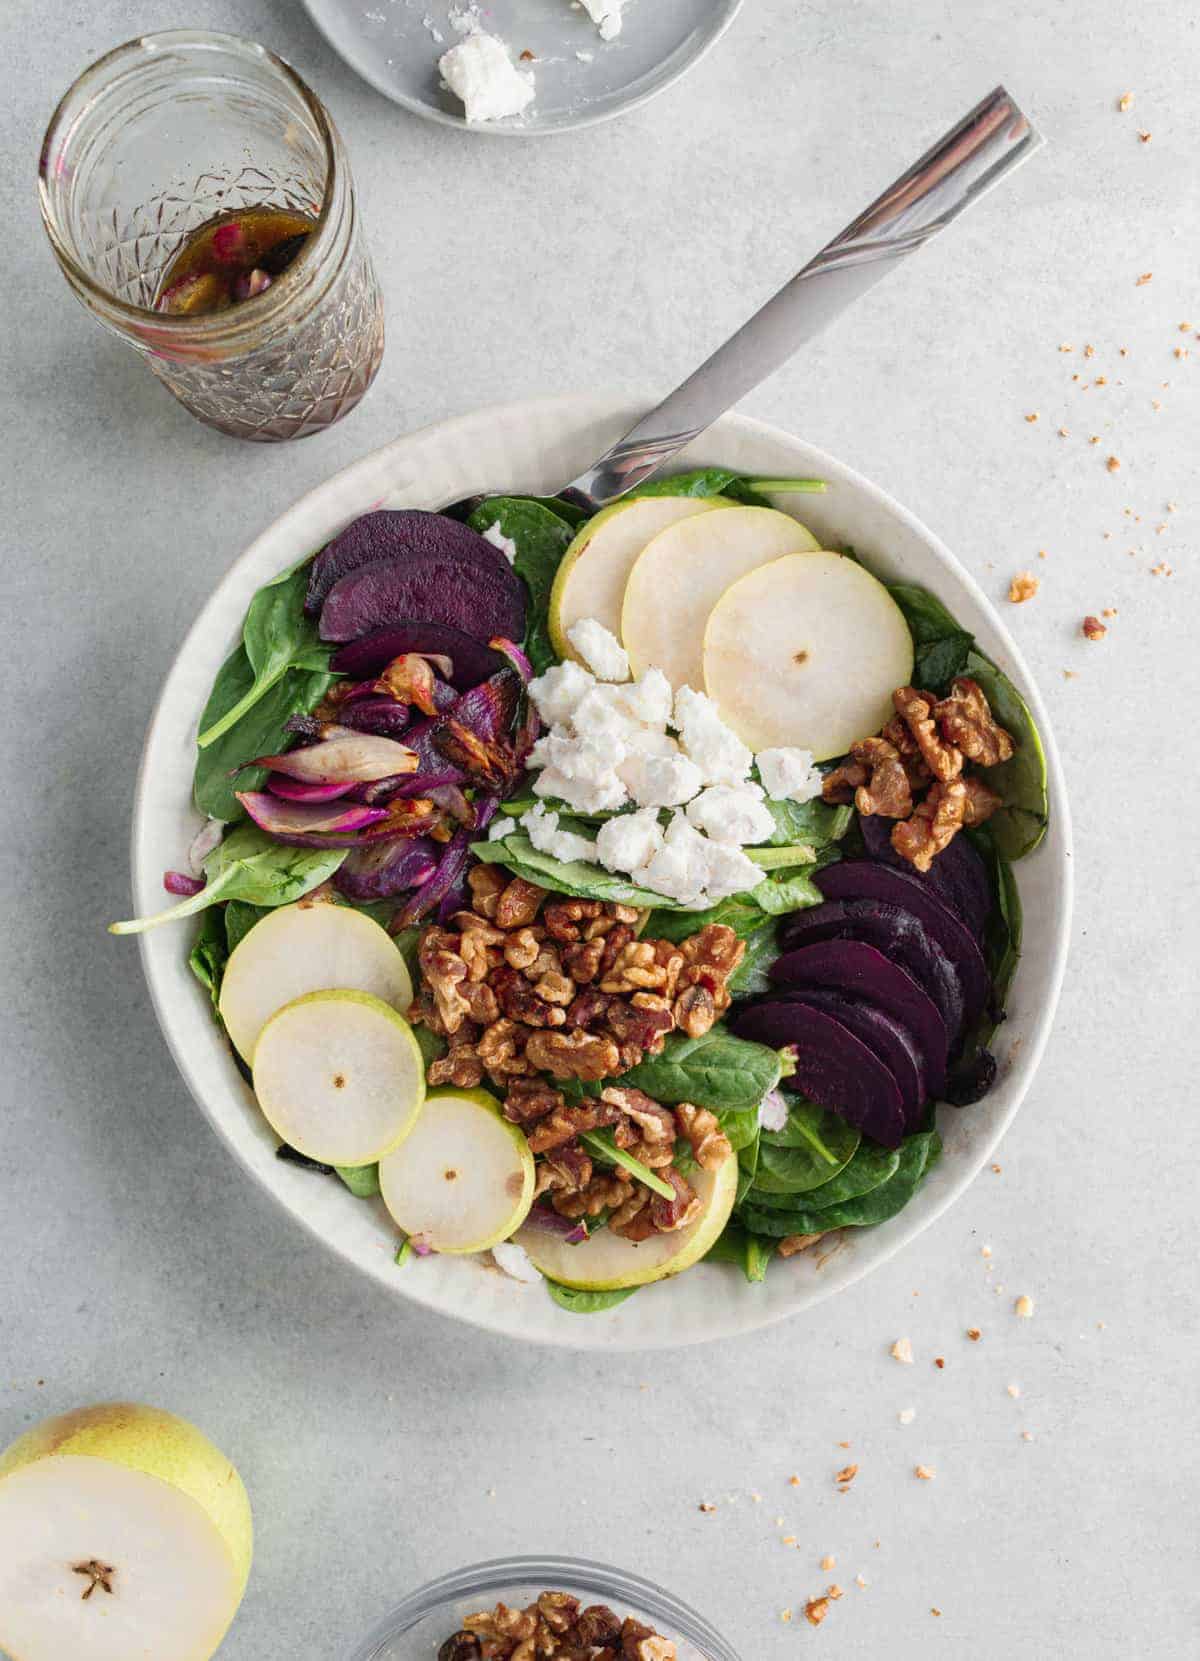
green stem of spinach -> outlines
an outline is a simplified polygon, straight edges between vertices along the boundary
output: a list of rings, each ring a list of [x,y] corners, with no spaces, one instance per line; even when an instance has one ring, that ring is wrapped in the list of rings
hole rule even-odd
[[[817,478],[750,478],[745,481],[749,488],[759,493],[786,492],[824,493],[828,488],[825,480]]]
[[[610,1130],[586,1132],[579,1138],[594,1156],[604,1163],[622,1166],[646,1186],[662,1197],[672,1200],[677,1196],[672,1186],[639,1160],[617,1147]]]
[[[205,749],[220,738],[282,678],[289,665],[285,662],[278,670],[262,677],[256,677],[254,683],[239,701],[213,724],[197,737],[198,748]]]
[[[832,1152],[812,1129],[801,1121],[797,1116],[790,1121],[790,1126],[810,1145],[820,1158],[832,1165],[840,1164],[837,1155]]]
[[[817,857],[816,850],[809,844],[796,843],[792,845],[748,847],[741,850],[763,870],[772,870],[792,866],[813,864]]]

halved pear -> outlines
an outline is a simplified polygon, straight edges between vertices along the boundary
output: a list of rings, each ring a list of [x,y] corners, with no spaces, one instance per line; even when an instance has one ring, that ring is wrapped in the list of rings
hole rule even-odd
[[[336,1166],[371,1165],[412,1129],[425,1098],[424,1060],[406,1019],[380,998],[355,990],[336,989],[309,993],[287,1004],[266,1022],[253,1054],[253,1084],[260,1108],[280,1138],[309,1157]]]
[[[819,543],[804,526],[788,515],[772,509],[737,506],[716,514],[687,518],[663,530],[648,543],[631,568],[621,605],[621,635],[635,676],[652,665],[661,669],[676,690],[685,684],[699,691],[703,686],[702,648],[705,626],[713,606],[729,585],[750,571],[782,557],[819,549]]]
[[[662,496],[617,503],[602,510],[583,526],[567,549],[557,570],[548,605],[548,624],[551,641],[560,658],[579,657],[567,638],[567,630],[582,618],[596,619],[620,639],[622,599],[628,577],[636,559],[652,538],[674,523],[730,504],[725,497],[694,498]]]
[[[538,1269],[546,1276],[563,1285],[580,1290],[606,1291],[637,1287],[683,1272],[705,1256],[725,1227],[735,1202],[738,1178],[738,1159],[732,1154],[714,1171],[700,1169],[688,1179],[703,1205],[696,1219],[681,1231],[653,1235],[643,1242],[631,1242],[602,1229],[583,1243],[572,1245],[559,1235],[528,1223],[515,1237]]]
[[[29,1430],[0,1457],[0,1651],[19,1661],[207,1661],[217,1649],[242,1599],[252,1556],[252,1522],[247,1494],[233,1465],[198,1429],[171,1414],[139,1404],[111,1403],[70,1412]]]
[[[414,1130],[380,1162],[380,1185],[386,1207],[400,1228],[441,1253],[459,1254],[486,1250],[508,1238],[523,1222],[532,1204],[535,1180],[534,1159],[523,1131],[503,1117],[497,1100],[483,1089],[446,1090],[430,1094]]]
[[[884,586],[853,559],[833,552],[785,557],[753,571],[731,585],[712,609],[704,636],[703,665],[705,690],[716,702],[725,721],[754,751],[786,745],[810,750],[817,761],[845,754],[853,742],[877,731],[893,715],[891,692],[910,681],[913,669],[913,644],[906,620]]]
[[[303,900],[273,910],[253,926],[230,955],[221,985],[219,1010],[232,1043],[245,1061],[251,1062],[259,1035],[268,1019],[286,1004],[308,992],[336,988],[369,992],[403,1013],[411,1005],[413,989],[406,963],[387,931],[367,915],[344,905]]]

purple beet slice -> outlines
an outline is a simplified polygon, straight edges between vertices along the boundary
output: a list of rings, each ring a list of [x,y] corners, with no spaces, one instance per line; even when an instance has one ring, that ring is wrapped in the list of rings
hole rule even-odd
[[[876,1054],[896,1080],[904,1106],[906,1129],[914,1129],[928,1097],[923,1061],[913,1036],[900,1024],[873,1004],[858,1001],[840,992],[815,988],[800,988],[779,994],[781,1001],[798,1003],[817,1009],[839,1022]]]
[[[485,644],[497,636],[518,640],[524,637],[526,604],[524,587],[500,554],[495,570],[431,553],[371,564],[349,572],[333,584],[322,608],[319,627],[322,640],[339,643],[355,640],[374,630],[415,618],[456,628]]]
[[[906,1119],[901,1093],[894,1076],[874,1052],[839,1021],[815,1008],[784,998],[769,999],[740,1011],[731,1024],[737,1035],[777,1048],[790,1047],[795,1054],[795,1071],[787,1082],[810,1100],[830,1109],[875,1141],[891,1149],[899,1146],[904,1134]]]
[[[953,964],[959,976],[964,995],[965,1018],[969,1023],[983,1011],[991,995],[991,979],[977,940],[960,917],[922,883],[918,877],[870,860],[848,860],[823,868],[813,880],[827,900],[873,900],[899,907],[912,913]]]
[[[983,859],[968,837],[959,834],[934,858],[929,873],[920,873],[892,847],[890,837],[894,821],[876,816],[858,815],[858,823],[869,858],[909,875],[929,889],[961,918],[977,939],[981,939],[992,908],[991,886]]]
[[[430,511],[411,510],[378,510],[360,516],[335,537],[316,555],[311,568],[305,608],[310,615],[317,615],[334,584],[349,573],[371,564],[433,556],[457,565],[491,571],[507,564],[504,554],[469,526]]]
[[[452,664],[450,683],[458,691],[465,691],[504,668],[505,659],[489,646],[454,627],[406,618],[371,632],[339,648],[331,662],[332,669],[355,680],[366,680],[374,677],[398,656],[415,652],[448,657]]]
[[[923,1059],[927,1091],[931,1097],[938,1098],[945,1087],[948,1038],[946,1027],[937,1006],[913,977],[872,945],[856,940],[832,939],[786,952],[770,967],[769,976],[782,990],[825,989],[846,994],[877,1007],[910,1032]]]
[[[959,977],[952,963],[911,912],[879,901],[862,899],[829,901],[793,914],[781,929],[781,943],[785,950],[830,939],[858,939],[877,947],[907,970],[922,985],[939,1008],[953,1047],[963,1029],[964,999]]]

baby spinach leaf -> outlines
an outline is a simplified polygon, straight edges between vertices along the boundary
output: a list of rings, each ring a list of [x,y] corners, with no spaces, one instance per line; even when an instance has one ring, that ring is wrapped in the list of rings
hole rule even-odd
[[[740,1154],[755,1144],[759,1135],[758,1104],[752,1107],[735,1110],[715,1110],[722,1130],[736,1153]]]
[[[935,1130],[906,1137],[899,1152],[895,1169],[887,1179],[860,1195],[819,1207],[814,1203],[820,1190],[812,1195],[808,1206],[786,1212],[753,1206],[753,1196],[742,1209],[742,1221],[757,1232],[779,1238],[793,1233],[816,1233],[849,1226],[867,1226],[888,1220],[907,1204],[940,1154],[940,1140]]]
[[[771,1210],[787,1210],[821,1208],[860,1196],[890,1179],[898,1167],[899,1153],[870,1142],[860,1142],[849,1160],[817,1186],[803,1192],[802,1198],[758,1181],[750,1201]],[[760,1179],[765,1172],[760,1168]]]
[[[250,603],[243,626],[243,649],[253,678],[240,696],[211,720],[202,719],[198,743],[202,751],[225,735],[290,669],[327,672],[333,648],[320,641],[315,622],[304,613],[309,561],[308,557],[259,590]]]
[[[230,955],[250,931],[252,927],[266,915],[266,909],[237,900],[230,900],[224,909],[224,924],[228,950]]]
[[[702,1261],[730,1263],[741,1269],[749,1283],[760,1283],[765,1280],[768,1264],[776,1249],[775,1241],[753,1235],[738,1224],[731,1221]]]
[[[765,1281],[770,1261],[777,1249],[776,1242],[749,1233],[746,1238],[745,1257],[745,1272],[747,1281],[754,1285]]]
[[[719,1022],[708,1033],[694,1039],[678,1032],[669,1035],[660,1055],[648,1056],[622,1076],[622,1082],[637,1087],[657,1101],[672,1104],[688,1101],[720,1114],[756,1110],[764,1095],[778,1083],[782,1069],[778,1052],[760,1044],[734,1037]]]
[[[729,927],[741,938],[747,938],[770,921],[748,891],[724,899],[703,910],[659,909],[670,905],[655,895],[654,907],[643,931],[647,938],[660,938],[675,942],[685,940],[705,926],[714,923]]]
[[[608,901],[640,907],[678,909],[672,902],[598,866],[584,861],[563,862],[537,851],[524,833],[515,832],[500,839],[472,844],[471,851],[481,860],[502,865],[527,881],[575,897]],[[692,933],[697,925],[686,931]]]
[[[781,1195],[799,1194],[818,1188],[835,1176],[852,1161],[860,1142],[860,1134],[843,1119],[813,1103],[798,1099],[790,1108],[787,1126],[780,1132],[764,1131],[762,1138],[754,1189]]]
[[[753,1185],[757,1169],[761,1144],[761,1134],[756,1124],[755,1135],[749,1143],[738,1150],[739,1173],[735,1204],[740,1202],[750,1190]],[[757,1122],[757,1109],[754,1116]]]
[[[929,591],[917,585],[894,584],[887,585],[889,593],[904,616],[916,647],[926,646],[963,633],[957,621],[941,601]]]
[[[291,847],[274,841],[252,824],[235,827],[204,861],[206,884],[202,891],[157,914],[110,925],[110,932],[120,934],[139,933],[162,923],[196,914],[221,901],[237,899],[259,906],[275,907],[298,899],[334,874],[346,856],[346,849],[315,850]]]
[[[310,711],[319,702],[336,677],[325,670],[290,669],[217,739],[199,751],[193,781],[193,799],[200,812],[229,823],[245,816],[234,792],[260,790],[267,775],[263,769],[252,769],[233,777],[235,770],[254,757],[287,749],[293,741],[285,726],[289,716]],[[201,730],[216,725],[239,701],[243,703],[256,678],[244,646],[240,644],[221,667],[200,720]]]
[[[744,848],[742,852],[764,871],[776,871],[789,867],[814,865],[817,850],[809,844],[793,844]]]
[[[621,1166],[654,1192],[672,1201],[675,1196],[674,1187],[641,1161],[616,1145],[611,1129],[604,1129],[582,1133],[579,1139],[593,1156],[604,1164]]]
[[[741,962],[726,982],[727,988],[735,997],[754,996],[768,991],[771,985],[767,971],[779,955],[778,926],[772,917],[745,936],[746,950]],[[648,932],[653,936],[648,924]]]
[[[567,1287],[548,1279],[546,1283],[550,1296],[563,1309],[574,1314],[592,1314],[609,1310],[623,1303],[637,1291],[637,1287],[611,1291],[589,1291]]]
[[[540,674],[558,659],[549,638],[548,617],[550,593],[560,562],[575,533],[558,511],[530,498],[500,496],[487,498],[470,514],[467,524],[481,534],[498,523],[501,534],[517,544],[512,567],[525,584],[531,596],[524,647],[536,674]]]
[[[629,491],[623,499],[631,500],[643,497],[675,496],[686,497],[708,497],[724,493],[728,487],[742,477],[734,470],[715,468],[698,469],[668,477],[652,477]]]
[[[774,847],[800,843],[816,846],[838,841],[844,836],[854,817],[853,808],[824,803],[819,797],[802,803],[770,799],[765,804],[775,820],[776,827],[766,846]]]
[[[431,1031],[424,1023],[411,1025],[412,1032],[422,1056],[426,1071],[432,1062],[445,1055],[448,1047],[445,1039]]]
[[[1008,761],[984,770],[985,781],[1003,797],[1005,804],[987,823],[997,851],[1009,860],[1017,860],[1035,849],[1045,835],[1049,817],[1045,754],[1032,715],[1006,675],[988,658],[977,650],[969,653],[965,672],[979,683],[998,723],[1008,731],[1014,740],[1014,754]]]
[[[763,912],[776,916],[821,903],[823,896],[813,882],[810,873],[818,867],[811,865],[784,868],[774,873],[750,891],[751,896]]]
[[[369,1198],[381,1193],[377,1163],[368,1165],[349,1167],[335,1166],[334,1169],[351,1193],[360,1198]]]
[[[963,673],[974,644],[974,638],[969,632],[960,630],[916,647],[914,655],[913,683],[920,688],[938,691],[943,691],[954,677]]]
[[[225,936],[225,921],[220,911],[210,910],[204,914],[199,932],[188,958],[189,969],[209,992],[219,1022],[219,994],[229,951]]]

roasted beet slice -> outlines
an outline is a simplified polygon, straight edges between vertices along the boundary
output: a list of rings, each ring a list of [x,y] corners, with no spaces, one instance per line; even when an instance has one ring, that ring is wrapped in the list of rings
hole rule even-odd
[[[355,640],[373,630],[396,625],[400,620],[416,618],[457,628],[485,643],[498,636],[519,640],[524,637],[526,602],[524,587],[502,556],[494,570],[433,553],[371,564],[349,572],[334,584],[322,607],[319,627],[322,640],[339,643]]]
[[[500,670],[506,662],[500,653],[457,628],[407,618],[373,631],[339,648],[332,658],[331,668],[356,680],[369,679],[377,675],[398,656],[413,652],[447,657],[453,666],[448,679],[457,691],[466,691]]]
[[[469,526],[425,510],[375,510],[356,519],[318,553],[312,563],[305,607],[310,615],[317,615],[334,585],[347,574],[371,564],[432,557],[488,572],[507,565],[504,554]]]
[[[877,1055],[895,1078],[904,1104],[907,1129],[914,1129],[929,1095],[922,1056],[914,1038],[904,1026],[873,1004],[860,1001],[843,993],[815,988],[796,989],[779,995],[784,1001],[798,1002],[819,1010],[837,1020]]]
[[[959,834],[935,858],[928,873],[920,873],[892,847],[890,838],[894,820],[859,815],[858,822],[866,850],[870,858],[909,875],[929,889],[960,918],[977,938],[981,939],[992,908],[991,886],[983,859],[968,837]]]
[[[826,900],[873,900],[899,907],[915,915],[929,937],[938,944],[955,967],[963,989],[966,1022],[971,1022],[985,1009],[991,994],[991,979],[976,938],[961,919],[916,876],[871,860],[846,860],[820,870],[814,880]]]
[[[861,941],[833,939],[786,952],[770,967],[770,978],[784,989],[814,988],[845,993],[879,1008],[912,1035],[924,1062],[926,1086],[930,1097],[938,1098],[945,1088],[948,1035],[940,1011],[918,982],[905,970],[873,946]]]
[[[839,1021],[822,1011],[786,997],[770,998],[739,1011],[730,1024],[738,1035],[776,1048],[790,1047],[795,1054],[795,1070],[788,1083],[810,1100],[835,1112],[870,1138],[891,1149],[899,1146],[905,1132],[906,1118],[901,1092],[894,1076],[874,1052]]]
[[[948,958],[911,912],[876,900],[834,900],[794,913],[781,929],[781,943],[786,950],[828,939],[859,939],[878,948],[905,968],[923,986],[938,1007],[947,1028],[953,1050],[963,1029],[964,999],[958,974]]]

